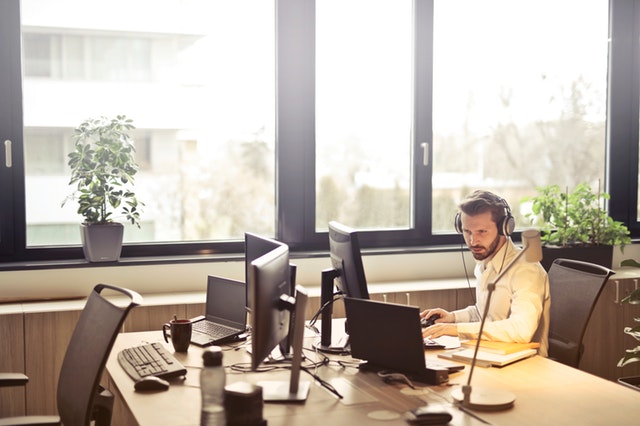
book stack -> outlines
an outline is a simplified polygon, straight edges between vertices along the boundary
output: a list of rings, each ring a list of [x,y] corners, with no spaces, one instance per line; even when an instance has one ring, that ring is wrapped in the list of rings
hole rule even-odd
[[[525,343],[503,342],[481,340],[476,361],[476,366],[487,367],[493,366],[501,367],[531,356],[537,354],[537,349],[541,345],[538,343]],[[456,361],[471,363],[473,359],[476,344],[476,340],[461,341],[461,349],[457,350],[447,351],[438,355],[439,357]]]

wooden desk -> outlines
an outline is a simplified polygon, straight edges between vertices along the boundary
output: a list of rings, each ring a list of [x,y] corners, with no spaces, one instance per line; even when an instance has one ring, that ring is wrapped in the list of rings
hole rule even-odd
[[[514,408],[503,412],[476,414],[493,425],[637,425],[640,418],[640,393],[617,384],[540,357],[533,357],[503,368],[475,368],[472,385],[507,390],[514,393],[517,397]],[[318,368],[317,374],[334,385],[345,398],[340,400],[319,385],[312,385],[307,402],[299,404],[266,403],[262,414],[270,426],[283,425],[353,425],[357,424],[408,425],[401,415],[408,410],[425,404],[440,405],[454,416],[451,425],[483,425],[483,423],[464,413],[450,403],[449,391],[466,382],[469,368],[450,376],[450,386],[420,387],[414,391],[402,383],[386,384],[376,374],[361,372],[352,367],[343,367],[332,363]],[[108,386],[116,396],[116,412],[112,424],[167,425],[198,425],[200,408],[199,371],[202,364],[201,348],[192,345],[187,354],[176,354],[176,358],[182,362],[188,370],[185,380],[173,380],[169,391],[153,393],[134,393],[133,382],[120,367],[116,358],[117,352],[123,348],[147,342],[162,341],[161,331],[153,332],[127,333],[119,335],[107,364]],[[263,380],[289,380],[289,371],[276,371],[265,373],[235,373],[227,369],[227,383],[242,381],[254,383]],[[249,357],[243,347],[237,350],[225,347],[224,366],[249,361]],[[301,380],[312,381],[310,374],[301,372]],[[336,357],[350,361],[351,357]],[[306,356],[314,356],[308,350]]]

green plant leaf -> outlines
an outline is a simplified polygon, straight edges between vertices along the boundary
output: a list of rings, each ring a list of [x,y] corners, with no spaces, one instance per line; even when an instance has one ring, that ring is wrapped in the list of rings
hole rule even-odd
[[[629,335],[636,339],[636,340],[640,341],[640,326],[635,326],[637,327],[625,327],[624,329],[624,333]]]
[[[628,295],[621,300],[621,303],[627,303],[635,305],[636,304],[640,304],[640,288],[633,290],[629,295]]]
[[[633,259],[626,259],[621,261],[620,266],[625,266],[636,267],[640,268],[640,262],[637,261]]]
[[[626,353],[623,358],[620,359],[617,365],[619,367],[623,367],[629,364],[640,361],[640,346],[635,347],[637,348],[629,349],[626,352]]]
[[[69,185],[75,185],[76,189],[62,204],[74,198],[78,203],[78,212],[87,224],[111,222],[113,213],[121,215],[139,227],[140,211],[133,214],[124,208],[122,201],[127,200],[128,205],[145,205],[137,201],[133,188],[134,176],[138,170],[138,165],[135,160],[135,148],[128,132],[135,129],[131,120],[119,114],[114,120],[102,117],[84,120],[73,132],[74,151],[68,154],[68,165],[71,171]]]
[[[538,195],[533,197],[525,197],[522,201],[531,202],[531,212],[525,215],[533,225],[541,228],[543,242],[547,245],[554,245],[562,247],[592,245],[618,245],[622,248],[631,242],[629,229],[622,222],[613,220],[608,214],[604,207],[604,201],[610,198],[609,194],[599,191],[595,191],[586,183],[580,183],[570,193],[567,187],[563,192],[558,185],[550,185],[537,188]]]

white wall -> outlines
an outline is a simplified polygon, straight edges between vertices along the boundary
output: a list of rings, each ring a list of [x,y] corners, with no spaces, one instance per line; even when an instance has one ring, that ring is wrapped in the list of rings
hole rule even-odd
[[[180,263],[176,264],[127,266],[115,266],[18,271],[0,271],[0,302],[85,297],[94,285],[101,282],[130,288],[143,294],[182,292],[205,292],[206,278],[209,274],[244,280],[244,261],[229,261],[225,262]],[[465,278],[460,251],[447,253],[421,253],[382,255],[365,255],[363,259],[368,283],[400,283],[408,281],[425,281],[424,285],[429,286],[428,280]],[[292,259],[298,267],[297,282],[314,292],[319,288],[321,271],[331,266],[328,257]],[[623,254],[617,249],[614,253],[613,268],[617,269],[622,259],[632,258],[640,261],[640,244],[626,246]],[[465,249],[465,259],[468,270],[472,270],[474,261]]]
[[[207,274],[218,275],[240,280],[244,280],[244,261],[229,261],[225,262],[180,263],[176,264],[127,266],[114,266],[17,271],[0,271],[0,301],[36,300],[81,297],[85,297],[94,285],[101,282],[130,288],[143,294],[174,292],[205,291]],[[426,280],[433,278],[452,278],[463,277],[461,253],[427,253],[363,256],[367,279],[369,283]],[[297,282],[310,289],[319,287],[321,270],[331,267],[328,257],[291,259],[298,266]],[[467,252],[467,266],[472,265],[473,261]]]

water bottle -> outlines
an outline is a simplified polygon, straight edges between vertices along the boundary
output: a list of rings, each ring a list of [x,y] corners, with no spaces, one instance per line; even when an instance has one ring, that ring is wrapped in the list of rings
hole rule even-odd
[[[206,349],[203,353],[203,368],[200,375],[200,383],[202,400],[201,417],[200,426],[226,426],[226,420],[224,406],[224,391],[226,380],[224,368],[222,364],[223,354],[221,348],[217,346],[213,346]]]

